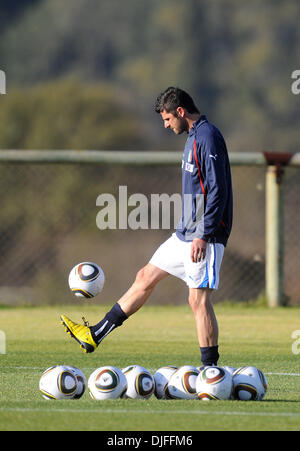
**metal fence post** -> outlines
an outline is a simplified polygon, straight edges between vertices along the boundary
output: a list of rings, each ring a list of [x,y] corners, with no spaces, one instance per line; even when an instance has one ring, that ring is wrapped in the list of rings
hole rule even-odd
[[[284,214],[283,197],[282,192],[283,188],[282,184],[284,172],[283,167],[287,165],[293,154],[281,153],[277,153],[265,152],[264,155],[268,164],[266,174],[266,295],[269,308],[284,305]]]

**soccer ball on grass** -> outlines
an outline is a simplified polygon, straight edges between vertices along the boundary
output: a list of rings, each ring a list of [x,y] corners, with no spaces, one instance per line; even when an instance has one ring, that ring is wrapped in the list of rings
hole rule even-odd
[[[44,398],[48,400],[53,399],[59,400],[60,399],[74,399],[76,396],[78,388],[78,381],[77,377],[74,373],[69,367],[62,365],[57,365],[49,368],[44,371],[40,379],[39,384],[39,388],[41,393]]]
[[[80,399],[84,393],[86,388],[87,381],[86,380],[85,374],[78,368],[70,365],[66,365],[66,368],[70,370],[75,376],[77,380],[77,388],[76,393],[74,397],[74,399]]]
[[[89,392],[91,397],[95,400],[117,399],[123,395],[127,388],[127,383],[126,378],[120,369],[112,366],[104,366],[95,370],[90,376],[88,382],[88,386]]]
[[[267,380],[265,376],[262,371],[255,367],[251,366],[245,366],[237,369],[233,374],[233,399],[246,401],[253,400],[255,401],[263,399],[266,393],[268,385]]]
[[[121,370],[126,378],[127,382],[127,389],[122,398],[128,398],[137,399],[135,398],[144,399],[149,399],[154,392],[155,386],[155,382],[153,377],[149,370],[139,365],[131,365]]]
[[[196,380],[199,374],[199,370],[197,368],[190,365],[186,365],[179,368],[174,372],[170,378],[169,382],[166,389],[168,394],[170,398],[175,399],[197,399],[196,386]]]
[[[210,367],[207,367],[202,370],[197,378],[196,383],[196,389],[199,400],[225,400],[230,399],[232,391],[232,375],[225,369],[221,367],[214,366]]]

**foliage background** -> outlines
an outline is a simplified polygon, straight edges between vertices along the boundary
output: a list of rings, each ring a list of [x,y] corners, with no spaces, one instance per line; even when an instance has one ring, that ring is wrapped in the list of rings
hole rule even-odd
[[[60,96],[54,91],[61,89],[60,83],[66,79],[82,84],[103,83],[93,88],[96,96],[105,92],[109,83],[115,104],[127,100],[127,105],[143,126],[144,148],[170,149],[181,148],[181,143],[163,134],[158,119],[153,117],[153,105],[156,95],[170,85],[177,85],[191,92],[200,107],[225,133],[230,151],[257,150],[263,149],[296,151],[298,143],[298,131],[299,99],[291,93],[291,73],[298,67],[300,47],[300,6],[298,1],[270,0],[248,2],[234,0],[128,0],[124,3],[119,0],[63,0],[27,0],[22,2],[2,0],[0,10],[0,63],[7,74],[10,97],[14,88],[35,88],[37,107],[45,105],[39,115],[47,115],[47,107],[61,111],[64,105],[60,103]],[[1,146],[26,147],[37,145],[36,139],[16,137],[15,141],[2,141]],[[76,108],[76,101],[70,102],[71,97],[65,84],[65,102],[72,113]],[[97,109],[92,108],[84,114],[97,119]],[[92,127],[89,134],[97,133],[91,119],[84,125]],[[87,137],[78,144],[83,147],[91,147]],[[123,148],[121,139],[117,140],[110,148]],[[17,103],[17,110],[23,111],[27,104],[25,100],[23,104]],[[65,137],[56,140],[57,146],[63,148]],[[79,85],[73,94],[75,98],[82,93]],[[109,114],[109,103],[105,104],[103,113]],[[95,137],[97,147],[102,147],[101,139]],[[39,84],[50,83],[42,90]],[[76,122],[76,115],[69,120]]]

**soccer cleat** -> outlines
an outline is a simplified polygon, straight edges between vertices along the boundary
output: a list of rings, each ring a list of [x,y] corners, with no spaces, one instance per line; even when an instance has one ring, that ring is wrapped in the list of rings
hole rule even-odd
[[[92,336],[91,331],[84,319],[84,325],[82,325],[75,323],[64,315],[61,315],[61,324],[65,326],[66,332],[80,344],[80,348],[84,350],[85,353],[90,353],[94,351],[97,347],[97,345],[94,340]]]

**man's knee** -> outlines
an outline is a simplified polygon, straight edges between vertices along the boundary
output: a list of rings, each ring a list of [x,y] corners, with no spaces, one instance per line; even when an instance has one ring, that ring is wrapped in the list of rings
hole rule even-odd
[[[135,282],[139,284],[145,284],[147,282],[148,276],[147,278],[147,273],[145,267],[143,267],[138,271],[136,275]]]
[[[165,277],[164,271],[160,270],[152,265],[148,264],[142,268],[137,272],[136,276],[135,283],[142,286],[144,290],[153,289],[158,282],[164,277]]]
[[[210,301],[211,294],[211,290],[209,289],[203,288],[205,289],[191,289],[189,293],[189,299],[188,297],[189,304],[193,311],[196,311],[203,308],[206,308]]]
[[[146,266],[142,268],[137,272],[136,276],[135,283],[139,285],[144,289],[147,290],[153,288],[155,285],[154,281],[153,283],[153,278],[151,272],[148,267],[147,264]]]

